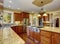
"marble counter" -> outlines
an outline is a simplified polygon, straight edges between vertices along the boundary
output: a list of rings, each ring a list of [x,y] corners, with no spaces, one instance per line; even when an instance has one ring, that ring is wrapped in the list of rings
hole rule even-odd
[[[40,28],[39,26],[39,30],[44,30],[53,32],[60,33],[60,28],[54,27],[49,27],[45,26],[47,27],[45,27]],[[26,26],[28,27],[32,30],[33,27],[31,26]],[[36,26],[36,28],[37,28],[37,27]],[[34,28],[34,30],[35,30],[35,29]]]
[[[53,32],[60,33],[60,28],[54,27],[44,27],[39,29],[49,31]]]
[[[1,39],[2,41],[2,43],[0,44],[4,43],[2,44],[25,44],[25,41],[21,38],[9,27],[5,27],[4,29],[3,27],[3,33],[0,33],[4,36],[2,38],[4,39]],[[1,42],[1,41],[0,41],[0,42]]]

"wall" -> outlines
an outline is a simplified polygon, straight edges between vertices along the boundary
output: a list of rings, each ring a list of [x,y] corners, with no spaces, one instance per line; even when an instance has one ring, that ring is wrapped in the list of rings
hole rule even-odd
[[[59,18],[59,28],[60,26],[60,12],[56,12],[54,16],[54,19]]]
[[[52,12],[47,12],[49,13],[51,18],[50,17],[50,22],[53,22],[53,26],[55,27],[55,19],[58,18],[59,18],[59,28],[60,26],[60,11],[54,11]],[[51,15],[52,14],[54,15]]]

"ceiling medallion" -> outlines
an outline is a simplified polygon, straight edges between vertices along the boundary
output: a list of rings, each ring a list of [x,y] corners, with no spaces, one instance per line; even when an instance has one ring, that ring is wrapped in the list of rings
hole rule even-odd
[[[43,6],[47,4],[48,4],[54,0],[35,0],[31,3],[39,7]]]

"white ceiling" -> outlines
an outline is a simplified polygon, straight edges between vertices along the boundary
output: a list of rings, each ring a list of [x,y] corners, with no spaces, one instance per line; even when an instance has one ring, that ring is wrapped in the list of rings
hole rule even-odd
[[[4,0],[4,7],[8,8],[8,6],[12,6],[9,8],[15,9],[20,8],[20,10],[28,12],[40,12],[40,11],[42,7],[39,7],[32,4],[32,2],[35,0],[11,0],[12,2],[13,3],[9,3],[10,0]],[[53,0],[52,2],[44,6],[43,5],[44,10],[49,11],[60,10],[60,0]]]

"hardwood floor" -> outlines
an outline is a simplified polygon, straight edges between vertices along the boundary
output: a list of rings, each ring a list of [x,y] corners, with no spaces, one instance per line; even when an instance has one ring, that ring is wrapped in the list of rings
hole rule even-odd
[[[28,38],[26,33],[21,34],[19,35],[22,39],[26,41],[26,44],[36,44],[34,41]]]

